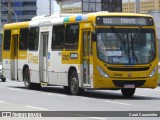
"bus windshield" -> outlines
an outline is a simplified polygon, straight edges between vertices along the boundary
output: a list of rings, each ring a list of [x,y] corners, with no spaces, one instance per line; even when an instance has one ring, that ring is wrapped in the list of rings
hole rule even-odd
[[[130,64],[128,65],[137,64],[145,64],[149,63],[155,59],[156,53],[155,39],[154,30],[152,29],[136,28],[99,28],[96,30],[97,36],[97,52],[98,58],[107,63],[112,64]]]

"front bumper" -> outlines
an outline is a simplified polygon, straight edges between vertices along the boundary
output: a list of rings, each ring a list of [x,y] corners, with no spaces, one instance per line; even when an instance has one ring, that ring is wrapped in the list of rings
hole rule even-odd
[[[116,88],[114,89],[119,88],[125,88],[125,85],[134,85],[136,89],[137,88],[156,88],[158,84],[158,77],[157,75],[151,78],[131,78],[133,79],[125,78],[105,78],[101,76],[97,75],[95,75],[94,78],[93,87],[96,89],[111,89],[109,88],[113,89]]]

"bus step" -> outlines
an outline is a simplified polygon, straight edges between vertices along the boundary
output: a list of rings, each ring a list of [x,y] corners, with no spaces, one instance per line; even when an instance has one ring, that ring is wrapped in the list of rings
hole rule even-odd
[[[45,87],[49,84],[47,83],[43,83],[45,82],[41,83],[42,88],[43,87]]]

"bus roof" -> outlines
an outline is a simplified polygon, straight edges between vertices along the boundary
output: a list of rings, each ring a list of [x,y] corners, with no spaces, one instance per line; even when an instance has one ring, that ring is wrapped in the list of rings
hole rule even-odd
[[[76,22],[91,21],[95,22],[95,18],[98,16],[113,16],[111,17],[116,16],[130,16],[141,17],[139,16],[144,17],[152,17],[149,15],[145,14],[129,13],[111,13],[104,11],[100,12],[98,12],[86,14],[80,15],[82,14],[77,15],[71,14],[70,16],[64,17],[59,16],[59,17],[56,16],[52,17],[53,15],[50,17],[44,19],[44,16],[37,17],[35,17],[40,19],[32,19],[34,20],[30,21],[30,25],[29,25],[30,27],[37,26],[49,25],[58,24],[69,23]]]
[[[98,12],[85,14],[81,15],[82,14],[76,14],[58,15],[60,16],[56,15],[51,15],[50,17],[42,16],[38,16],[34,17],[31,21],[25,22],[21,22],[9,24],[6,24],[4,27],[4,29],[11,29],[18,28],[31,27],[42,26],[58,24],[69,23],[76,22],[91,21],[95,22],[95,18],[98,16],[126,16],[141,17],[139,16],[144,17],[152,17],[151,15],[145,14],[129,13],[122,13],[118,12],[114,13],[111,13],[104,11],[100,12]]]
[[[6,24],[4,25],[4,29],[11,29],[22,28],[29,27],[29,22],[16,22],[18,23],[14,23]]]
[[[138,16],[147,17],[151,17],[151,16],[147,14],[133,13],[126,13],[116,12],[112,12],[108,13],[110,12],[100,11],[102,12],[90,13],[88,15],[100,16],[104,15],[105,16]]]

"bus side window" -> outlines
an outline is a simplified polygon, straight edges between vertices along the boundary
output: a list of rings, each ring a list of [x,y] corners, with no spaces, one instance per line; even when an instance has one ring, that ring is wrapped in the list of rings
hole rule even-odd
[[[11,30],[5,30],[4,33],[3,47],[3,50],[10,50],[10,46],[11,34]]]
[[[79,25],[77,24],[68,24],[70,25],[66,25],[65,38],[65,49],[72,49],[70,50],[78,49],[78,45],[79,33]]]
[[[54,50],[59,50],[64,48],[64,34],[65,26],[63,25],[59,25],[57,26],[53,26],[52,34],[52,38],[51,49]]]
[[[34,28],[30,28],[29,33],[29,50],[32,51],[37,51],[38,50],[39,38],[39,28],[37,27],[32,27]]]
[[[28,28],[24,28],[20,30],[20,36],[19,49],[22,50],[27,50],[28,48]]]

